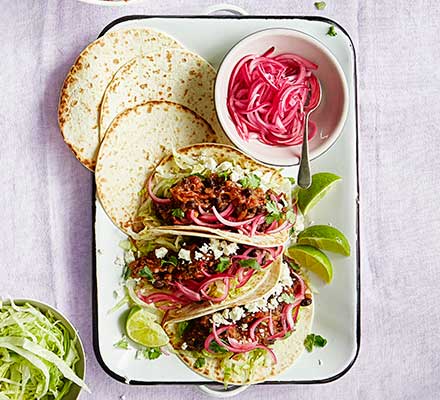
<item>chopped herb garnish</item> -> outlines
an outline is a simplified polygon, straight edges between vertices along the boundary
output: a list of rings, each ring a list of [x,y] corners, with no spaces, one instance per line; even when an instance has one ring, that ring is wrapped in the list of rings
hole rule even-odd
[[[293,304],[295,301],[295,296],[293,294],[289,294],[284,292],[280,295],[279,299],[285,303],[289,304]]]
[[[200,358],[197,358],[194,364],[194,367],[197,368],[202,368],[206,363],[206,359],[202,357],[198,357]]]
[[[327,35],[333,37],[337,36],[337,33],[334,26],[332,25],[328,28]]]
[[[209,346],[209,349],[217,353],[226,353],[229,351],[223,347],[220,346],[217,342],[213,341],[212,341]]]
[[[244,259],[239,261],[240,266],[242,267],[246,267],[251,268],[257,270],[261,270],[261,265],[259,264],[255,258],[251,258],[247,259]]]
[[[278,209],[277,204],[276,202],[271,200],[266,203],[266,209],[269,213],[266,217],[265,219],[266,223],[270,224],[275,221],[279,221],[281,220],[283,215],[279,208]]]
[[[167,260],[163,259],[161,261],[161,266],[163,266],[167,264],[170,264],[176,267],[178,262],[177,257],[173,256],[170,256]]]
[[[188,321],[183,321],[179,323],[177,327],[177,333],[179,338],[182,338],[183,334],[187,327],[188,327],[189,323]]]
[[[283,338],[284,339],[286,339],[291,336],[292,332],[293,331],[288,331],[290,332],[287,332]]]
[[[311,333],[306,338],[304,342],[305,347],[308,352],[312,352],[313,348],[316,347],[323,347],[327,344],[327,340],[321,336]]]
[[[247,175],[243,178],[238,181],[244,189],[245,188],[250,188],[255,189],[259,187],[261,180],[257,175],[253,174],[248,174],[250,175]]]
[[[287,178],[292,185],[296,183],[296,182],[295,178],[291,177],[287,177]]]
[[[147,359],[152,360],[156,359],[160,357],[162,353],[160,349],[156,347],[150,347],[152,348],[147,348],[144,350],[143,351],[143,356]]]
[[[123,336],[119,341],[114,344],[114,347],[117,348],[121,349],[128,350],[128,341],[126,336]]]
[[[231,262],[229,258],[225,257],[221,257],[219,260],[219,262],[216,267],[216,271],[220,272],[224,272],[227,268],[228,269],[231,264]]]
[[[326,3],[323,1],[319,1],[321,2],[315,2],[314,4],[316,9],[319,10],[324,10],[326,6]]]
[[[172,216],[173,216],[177,218],[184,218],[185,216],[185,214],[183,210],[179,208],[174,208],[176,209],[172,209],[172,214],[171,212]]]
[[[139,276],[144,277],[142,278],[147,278],[148,280],[153,281],[154,279],[152,271],[147,267],[149,266],[146,266],[139,271]]]
[[[217,175],[219,178],[223,178],[226,181],[228,178],[231,172],[228,170],[229,171],[225,171],[217,173]]]

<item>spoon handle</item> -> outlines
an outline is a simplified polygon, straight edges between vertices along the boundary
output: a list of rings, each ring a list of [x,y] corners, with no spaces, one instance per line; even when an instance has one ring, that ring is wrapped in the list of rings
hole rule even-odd
[[[305,115],[305,123],[303,135],[303,141],[302,146],[301,157],[298,174],[298,184],[301,188],[306,189],[310,187],[311,183],[311,177],[309,157],[308,143],[309,117],[310,112]]]

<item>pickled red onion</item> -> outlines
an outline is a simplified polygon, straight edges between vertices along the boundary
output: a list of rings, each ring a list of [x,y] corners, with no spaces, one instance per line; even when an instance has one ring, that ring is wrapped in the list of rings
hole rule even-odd
[[[241,138],[247,141],[252,138],[256,138],[261,142],[269,145],[284,146],[298,145],[302,143],[302,137],[305,121],[305,113],[316,105],[319,100],[320,93],[318,81],[311,71],[318,69],[317,65],[298,55],[287,53],[271,56],[276,49],[272,46],[262,55],[249,55],[242,58],[233,69],[229,83],[227,105],[229,113]],[[309,120],[309,140],[313,138],[317,130],[315,124]]]

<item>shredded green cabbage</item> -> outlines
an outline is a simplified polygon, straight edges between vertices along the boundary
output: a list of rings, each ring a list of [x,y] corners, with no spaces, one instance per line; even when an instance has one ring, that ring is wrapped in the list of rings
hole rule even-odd
[[[62,399],[69,391],[73,382],[84,389],[89,391],[85,383],[75,374],[75,367],[79,359],[78,353],[75,346],[77,338],[71,338],[66,328],[49,312],[44,314],[29,304],[19,306],[13,303],[4,306],[0,301],[0,400]]]

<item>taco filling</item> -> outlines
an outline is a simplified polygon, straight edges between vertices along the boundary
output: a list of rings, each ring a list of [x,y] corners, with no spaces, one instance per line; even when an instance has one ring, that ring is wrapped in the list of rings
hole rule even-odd
[[[195,302],[208,301],[214,303],[223,302],[226,298],[242,294],[243,288],[256,274],[266,270],[281,253],[282,248],[260,248],[217,240],[195,237],[180,237],[177,243],[172,243],[162,239],[161,243],[143,245],[144,249],[141,255],[128,265],[130,277],[136,281],[136,296],[148,304],[154,303],[157,307],[163,310],[168,310],[180,307]]]
[[[248,236],[273,234],[287,230],[295,224],[297,211],[296,205],[292,206],[290,198],[290,183],[285,181],[281,189],[279,182],[274,182],[274,173],[243,168],[237,163],[226,161],[217,164],[216,159],[200,156],[198,160],[175,153],[166,166],[160,164],[149,178],[143,193],[143,200],[133,227],[134,231],[138,233],[153,220],[153,223],[161,225],[188,225],[232,231]]]
[[[278,362],[276,354],[271,347],[278,341],[285,339],[292,334],[299,319],[300,308],[312,305],[312,296],[307,291],[306,284],[299,275],[285,264],[283,264],[283,271],[279,282],[270,294],[257,301],[227,309],[187,321],[180,322],[177,327],[177,339],[172,343],[176,350],[185,353],[190,353],[193,358],[222,358],[222,367],[236,369],[238,365],[246,365],[246,374],[253,374],[249,369],[249,362],[258,354],[266,363],[268,358],[273,366]],[[225,370],[225,380],[227,375]]]

